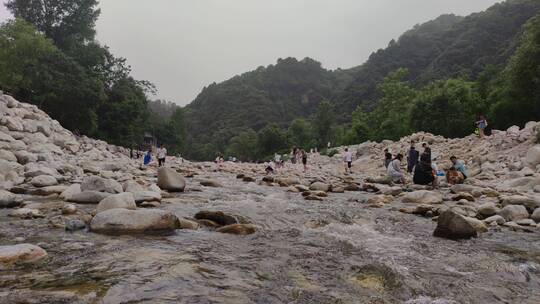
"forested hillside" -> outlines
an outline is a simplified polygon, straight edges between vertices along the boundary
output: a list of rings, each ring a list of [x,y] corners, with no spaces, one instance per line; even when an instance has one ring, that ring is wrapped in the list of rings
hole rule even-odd
[[[311,59],[297,60],[290,58],[279,60],[277,64],[238,76],[219,84],[213,84],[205,89],[187,108],[190,147],[194,157],[210,158],[216,151],[225,152],[231,143],[230,139],[242,131],[257,132],[272,122],[285,134],[295,118],[305,118],[312,130],[319,124],[313,115],[321,101],[326,100],[331,103],[334,120],[330,136],[332,143],[345,143],[369,139],[395,138],[418,127],[425,127],[422,121],[409,122],[412,109],[421,92],[429,85],[431,89],[445,87],[441,82],[452,79],[473,106],[461,109],[457,106],[452,110],[464,111],[459,124],[467,123],[455,134],[444,134],[448,136],[459,136],[471,130],[471,123],[478,113],[488,114],[492,105],[487,103],[488,92],[481,92],[476,81],[480,79],[483,91],[496,89],[488,86],[504,68],[509,58],[513,55],[523,31],[524,24],[540,11],[540,0],[512,0],[497,4],[485,11],[465,17],[445,15],[415,27],[389,43],[388,48],[375,51],[363,65],[346,70],[329,71],[322,68],[319,63]],[[307,142],[324,147],[325,141],[315,132],[311,132],[313,138]],[[386,111],[396,111],[395,115],[387,115]],[[396,117],[400,112],[408,117]],[[466,98],[457,94],[454,98]],[[396,90],[395,85],[404,90]]]
[[[445,15],[415,27],[389,43],[387,48],[375,51],[363,65],[344,70],[327,71],[314,59],[280,58],[276,64],[254,70],[220,83],[207,86],[190,105],[180,108],[169,102],[149,100],[155,89],[151,83],[134,79],[126,59],[113,54],[95,39],[95,23],[100,13],[96,0],[53,1],[49,0],[9,0],[6,5],[16,18],[0,25],[0,89],[23,101],[34,103],[72,131],[106,140],[116,145],[137,146],[145,133],[153,134],[172,151],[196,160],[213,159],[217,153],[237,156],[244,160],[255,160],[267,157],[277,151],[284,151],[295,145],[305,148],[324,147],[330,142],[335,145],[356,143],[366,140],[396,139],[410,132],[422,130],[450,137],[461,136],[474,131],[473,123],[479,114],[487,115],[491,125],[501,128],[531,120],[540,120],[540,14],[540,0],[510,0],[497,4],[485,11],[465,17]]]

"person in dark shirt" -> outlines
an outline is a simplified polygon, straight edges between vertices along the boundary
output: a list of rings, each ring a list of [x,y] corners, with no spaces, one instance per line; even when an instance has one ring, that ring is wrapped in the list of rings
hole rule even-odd
[[[385,157],[384,164],[385,168],[388,168],[388,166],[392,161],[392,155],[387,148],[386,150],[385,148],[384,153],[385,153]]]
[[[412,173],[414,168],[417,164],[419,160],[420,155],[418,150],[415,149],[414,145],[411,145],[407,161],[407,171],[408,173]]]
[[[415,166],[413,180],[414,183],[420,185],[432,185],[435,187],[437,186],[437,182],[436,177],[433,171],[431,163],[431,159],[429,155],[425,153],[423,153],[420,159],[420,162]]]

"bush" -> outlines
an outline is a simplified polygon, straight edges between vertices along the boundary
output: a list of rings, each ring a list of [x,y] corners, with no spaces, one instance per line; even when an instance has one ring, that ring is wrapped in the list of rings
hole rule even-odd
[[[336,149],[332,149],[328,150],[329,149],[324,149],[319,153],[322,155],[329,156],[327,157],[332,157],[337,154],[339,153]]]

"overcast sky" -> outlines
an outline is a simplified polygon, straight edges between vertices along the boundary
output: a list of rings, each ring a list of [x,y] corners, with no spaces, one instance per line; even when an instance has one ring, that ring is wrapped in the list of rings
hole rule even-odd
[[[386,46],[388,42],[416,24],[430,20],[444,13],[463,15],[484,10],[499,0],[492,0],[151,0],[100,0],[102,14],[97,25],[99,41],[109,46],[115,55],[127,58],[135,77],[155,83],[159,91],[155,98],[162,98],[184,105],[192,101],[203,87],[213,82],[220,82],[238,74],[263,66],[275,63],[277,59],[291,56],[299,58],[310,57],[320,61],[327,69],[348,68],[362,64],[373,51]],[[8,15],[3,5],[0,9],[0,20],[5,20]]]

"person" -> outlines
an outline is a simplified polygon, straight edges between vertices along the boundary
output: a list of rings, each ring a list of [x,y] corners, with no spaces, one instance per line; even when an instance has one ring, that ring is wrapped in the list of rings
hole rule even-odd
[[[475,124],[476,124],[477,127],[479,131],[479,134],[480,138],[484,138],[485,136],[485,130],[488,125],[486,118],[482,115],[480,115]]]
[[[407,162],[407,171],[408,173],[412,173],[414,168],[418,163],[419,158],[420,156],[419,151],[415,149],[414,145],[411,142],[411,146],[410,148],[408,157]]]
[[[385,155],[384,164],[385,168],[388,168],[389,165],[392,161],[392,154],[389,152],[388,148],[384,150]]]
[[[347,147],[346,149],[345,147],[345,151],[343,159],[345,166],[345,174],[352,173],[352,154]]]
[[[432,155],[431,148],[429,147],[427,143],[423,143],[422,145],[423,149],[424,149],[423,154],[427,154],[429,156],[430,160],[432,159]]]
[[[297,147],[293,147],[291,154],[291,160],[292,164],[296,164],[297,160],[298,147],[297,149]]]
[[[303,167],[304,165],[304,172],[307,171],[307,160],[308,156],[305,150],[303,149],[301,149],[300,154],[302,161]]]
[[[275,165],[276,163],[276,168],[280,168],[282,163],[282,155],[277,153],[275,153],[274,159]]]
[[[275,171],[275,165],[273,161],[269,161],[269,162],[265,164],[265,171],[267,175],[270,174],[274,173]]]
[[[464,182],[468,177],[468,173],[463,162],[459,160],[455,156],[451,156],[450,159],[453,165],[452,166],[447,172],[447,180],[449,184],[460,184]]]
[[[394,183],[398,183],[402,184],[405,183],[404,175],[403,174],[401,170],[401,162],[403,159],[403,155],[401,154],[397,154],[396,158],[389,163],[387,170],[388,175]]]
[[[437,179],[433,170],[431,162],[431,158],[425,152],[420,158],[420,162],[415,166],[413,180],[414,184],[423,185],[427,185],[432,184],[435,188],[437,185]]]
[[[130,147],[129,154],[130,155],[130,159],[133,159],[134,157],[133,149],[134,148]]]
[[[143,160],[143,164],[146,166],[148,166],[150,163],[152,159],[152,152],[150,148],[147,153],[145,155]]]
[[[160,148],[157,149],[158,166],[160,167],[164,165],[165,163],[167,153],[167,149],[165,148],[163,144],[161,144]]]

